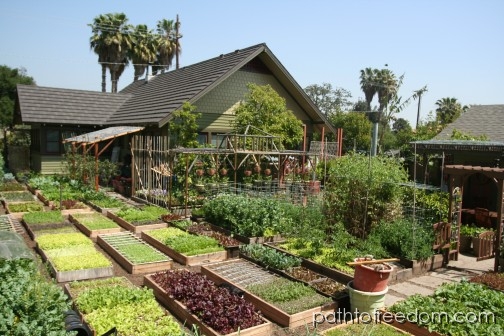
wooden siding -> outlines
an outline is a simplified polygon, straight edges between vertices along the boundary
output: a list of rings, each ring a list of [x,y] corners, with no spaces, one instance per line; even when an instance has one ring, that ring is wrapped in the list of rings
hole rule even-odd
[[[202,115],[199,121],[201,131],[206,132],[214,132],[225,133],[231,131],[230,123],[234,118],[234,110],[245,97],[248,92],[247,83],[253,83],[260,85],[270,85],[278,94],[286,99],[287,108],[293,111],[294,115],[304,123],[307,124],[307,133],[312,133],[313,129],[308,116],[283,87],[273,75],[261,73],[245,71],[237,71],[226,80],[196,102],[194,104]]]
[[[63,173],[62,172],[63,162],[64,162],[62,157],[60,156],[53,156],[41,155],[40,158],[40,173],[44,175],[59,174]]]

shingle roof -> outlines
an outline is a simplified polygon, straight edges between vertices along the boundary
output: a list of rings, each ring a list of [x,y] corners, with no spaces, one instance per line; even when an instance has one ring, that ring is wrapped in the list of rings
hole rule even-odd
[[[450,124],[437,135],[434,138],[434,140],[449,140],[454,129],[470,135],[477,136],[485,135],[491,141],[504,142],[504,105],[471,105],[460,117]]]
[[[185,101],[193,102],[202,96],[237,70],[254,58],[267,47],[263,44],[259,44],[198,63],[152,77],[149,81],[143,80],[135,82],[120,92],[131,93],[135,96],[131,99],[109,118],[108,124],[129,124],[158,123],[162,125],[169,119],[170,113],[180,108]]]
[[[128,94],[115,94],[90,91],[43,87],[32,85],[18,85],[17,88],[19,105],[22,112],[22,122],[27,123],[73,124],[98,125],[103,125],[111,114],[115,111],[126,101],[132,96]]]
[[[156,124],[161,127],[171,118],[171,113],[180,108],[186,101],[195,102],[256,57],[264,64],[304,110],[317,127],[327,126],[331,132],[336,132],[325,117],[264,43],[262,43],[215,57],[205,61],[157,75],[147,80],[139,80],[132,83],[120,92],[115,94],[98,92],[18,85],[19,99],[23,122],[42,122],[51,123],[107,125],[141,125]]]

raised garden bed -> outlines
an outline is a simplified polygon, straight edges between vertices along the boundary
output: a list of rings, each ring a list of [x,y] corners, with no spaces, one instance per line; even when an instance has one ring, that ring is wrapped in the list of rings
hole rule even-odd
[[[152,289],[157,299],[174,314],[187,325],[197,326],[200,333],[209,336],[227,335],[232,336],[250,336],[254,335],[269,336],[272,332],[272,324],[257,313],[257,309],[251,303],[223,288],[218,288],[215,283],[200,274],[181,270],[174,270],[144,276],[144,285]]]
[[[134,235],[130,232],[115,233],[97,236],[97,243],[119,263],[127,271],[132,274],[155,272],[172,268],[172,260],[167,256]]]
[[[312,271],[334,280],[340,283],[345,284],[353,280],[353,275],[348,274],[329,267],[325,266],[306,258],[298,257],[301,258],[301,266],[306,268]],[[278,247],[276,243],[267,243],[266,245],[279,251],[292,256],[296,256],[283,248]]]
[[[112,197],[107,197],[103,199],[91,200],[85,202],[86,204],[98,212],[102,213],[102,214],[106,215],[108,211],[114,210],[116,211],[125,205],[126,204],[122,201],[116,198]]]
[[[435,254],[429,258],[425,260],[412,260],[401,258],[400,259],[399,263],[407,268],[411,268],[413,276],[416,276],[424,274],[430,271],[436,270],[436,269],[444,267],[443,262],[445,257],[441,254]]]
[[[221,232],[213,230],[211,226],[207,223],[193,223],[187,227],[187,231],[195,234],[208,236],[218,240],[221,245],[227,250],[227,259],[235,258],[239,256],[239,248],[243,243],[231,236],[229,236]]]
[[[40,211],[36,212],[24,213],[20,221],[22,225],[23,225],[31,239],[35,239],[37,233],[42,230],[55,229],[66,227],[71,227],[70,223],[67,222],[63,216],[60,211]]]
[[[15,218],[20,219],[25,213],[43,211],[44,209],[43,205],[40,203],[35,201],[32,201],[28,202],[24,202],[6,203],[5,206],[6,213],[13,215]]]
[[[472,277],[469,281],[475,283],[480,283],[485,285],[491,288],[504,293],[504,273],[488,272]]]
[[[27,202],[34,201],[35,199],[33,195],[29,192],[25,190],[21,191],[6,191],[0,192],[0,197],[4,206],[8,203],[15,202]]]
[[[243,259],[235,259],[208,265],[201,266],[201,273],[217,284],[229,283],[235,286],[244,292],[245,299],[251,302],[268,318],[284,327],[293,328],[313,323],[313,314],[318,313],[334,312],[337,307],[337,303],[333,301],[330,297],[321,295],[311,288],[303,284],[283,278],[274,273],[272,273],[251,262]],[[280,303],[273,303],[253,293],[263,292],[263,297],[269,296],[268,289],[272,289],[277,292],[276,295],[282,296]],[[298,307],[305,307],[311,305],[317,305],[311,308],[295,308]],[[302,296],[296,297],[296,292]],[[290,313],[285,311],[287,310],[294,310]],[[292,298],[285,297],[292,294]],[[288,288],[293,287],[292,292]]]
[[[217,241],[210,237],[193,235],[181,230],[174,228],[161,228],[142,232],[141,236],[143,240],[169,256],[174,260],[183,265],[191,266],[226,260],[227,258],[227,251],[219,245]],[[209,244],[205,241],[210,241],[216,244],[209,247],[212,250],[218,250],[213,252],[203,253],[197,252],[201,247],[200,240],[204,238],[204,244]],[[185,246],[180,246],[188,252],[182,252],[170,245],[172,244],[176,244],[177,240],[182,242]],[[170,232],[178,230],[182,233],[177,236],[173,235],[170,236]],[[191,250],[192,255],[188,254]]]
[[[121,209],[117,211],[107,211],[107,217],[113,220],[128,231],[138,234],[145,230],[149,230],[167,227],[167,223],[160,219],[161,215],[150,210],[157,208],[166,213],[167,210],[152,206],[146,206],[142,209],[140,209],[131,207],[127,209]]]
[[[99,213],[95,212],[88,212],[86,213],[80,213],[70,214],[68,217],[71,222],[82,232],[87,236],[92,238],[96,238],[100,234],[116,233],[124,230],[115,222],[109,218]]]
[[[64,282],[113,276],[113,268],[111,262],[95,248],[92,241],[81,233],[75,233],[62,233],[40,236],[36,239],[37,244],[36,248],[43,260],[48,262],[50,271],[55,278],[57,282]]]
[[[302,259],[272,248],[266,245],[253,244],[251,245],[245,245],[241,247],[240,257],[251,261],[261,266],[269,269],[284,277],[288,278],[292,280],[302,282],[314,288],[318,293],[332,297],[338,300],[338,308],[349,306],[347,289],[345,284],[340,283],[321,274],[311,270],[301,265]]]
[[[210,225],[211,229],[215,231],[220,232],[228,236],[233,237],[237,240],[245,244],[261,244],[269,242],[279,242],[284,240],[282,236],[278,234],[273,236],[265,237],[247,237],[237,234],[234,233],[228,230],[217,225],[215,225],[211,223],[206,224]]]
[[[112,277],[112,278],[87,281],[72,282],[64,286],[65,291],[74,302],[82,317],[88,324],[94,335],[102,335],[115,327],[118,335],[133,335],[138,336],[161,335],[181,335],[181,327],[174,318],[166,313],[156,301],[154,295],[150,290],[136,287],[124,277]]]

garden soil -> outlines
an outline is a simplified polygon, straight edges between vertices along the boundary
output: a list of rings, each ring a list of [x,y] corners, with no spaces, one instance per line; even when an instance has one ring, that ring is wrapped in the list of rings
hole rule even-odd
[[[95,247],[107,257],[111,261],[113,266],[114,276],[125,277],[135,285],[139,287],[143,287],[143,282],[144,274],[130,274],[109,255],[96,243],[96,239],[94,239]],[[273,331],[271,336],[310,336],[315,335],[313,326],[307,325],[292,329],[284,328],[273,323]],[[50,274],[35,249],[35,243],[29,236],[22,225],[14,219],[14,225],[18,233],[21,234],[27,245],[37,257],[40,262],[40,271],[48,280],[52,280]],[[196,272],[200,271],[200,266],[184,266],[174,261],[173,264],[172,269],[185,269]],[[324,324],[318,327],[318,331],[320,331],[335,326],[330,324]],[[179,321],[180,325],[182,326],[188,335],[192,335],[189,329],[184,325],[184,321]],[[5,213],[5,209],[0,206],[0,215]],[[62,288],[65,283],[59,283]]]

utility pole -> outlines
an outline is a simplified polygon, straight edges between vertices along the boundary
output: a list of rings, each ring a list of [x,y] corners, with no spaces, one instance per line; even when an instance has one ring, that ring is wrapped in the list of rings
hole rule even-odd
[[[179,20],[179,16],[178,13],[176,17],[175,32],[175,45],[176,51],[175,49],[176,63],[176,69],[179,69],[179,28],[180,24]]]

